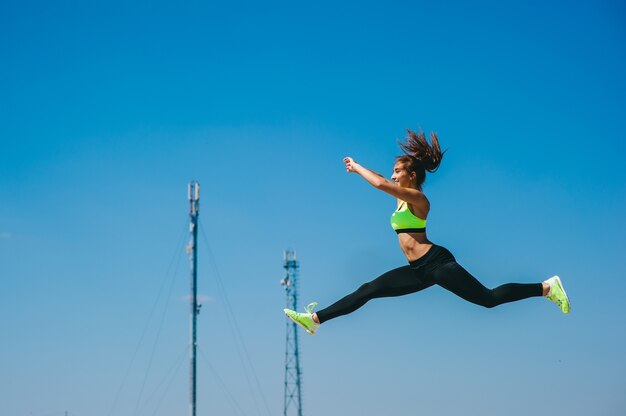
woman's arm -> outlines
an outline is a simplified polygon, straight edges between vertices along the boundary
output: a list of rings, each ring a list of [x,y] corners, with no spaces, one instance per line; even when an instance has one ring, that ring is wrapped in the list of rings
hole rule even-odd
[[[349,157],[345,157],[344,161],[347,171],[356,173],[363,177],[366,181],[376,188],[385,192],[410,204],[421,208],[423,207],[427,213],[428,207],[424,205],[429,203],[422,191],[412,188],[405,188],[385,178],[381,175],[362,166]]]

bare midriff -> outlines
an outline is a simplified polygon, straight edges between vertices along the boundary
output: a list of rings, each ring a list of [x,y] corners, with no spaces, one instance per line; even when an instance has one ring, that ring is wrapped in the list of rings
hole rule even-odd
[[[423,256],[432,246],[432,244],[428,239],[425,233],[402,233],[398,235],[398,240],[401,248],[409,262],[416,260]]]

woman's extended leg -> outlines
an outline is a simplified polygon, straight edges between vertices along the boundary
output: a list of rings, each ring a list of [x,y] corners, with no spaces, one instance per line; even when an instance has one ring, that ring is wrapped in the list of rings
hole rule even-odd
[[[372,299],[384,297],[395,297],[417,292],[433,285],[433,282],[425,283],[411,267],[407,265],[387,272],[375,279],[369,282],[364,284],[354,292],[348,295],[326,308],[321,310],[313,315],[318,323],[322,323],[331,319],[348,314],[356,310]]]
[[[433,279],[435,283],[468,301],[485,307],[490,308],[506,303],[543,295],[543,287],[542,283],[525,284],[513,283],[504,284],[493,289],[488,289],[455,261],[451,261],[440,266],[433,272]]]

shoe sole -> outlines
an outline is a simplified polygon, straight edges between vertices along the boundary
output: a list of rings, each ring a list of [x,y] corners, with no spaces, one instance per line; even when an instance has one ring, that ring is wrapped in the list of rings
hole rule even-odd
[[[569,308],[567,312],[563,312],[566,314],[567,314],[571,311],[571,307],[569,299],[563,286],[561,280],[559,276],[554,276],[557,283],[560,289],[563,293],[567,302],[567,304]]]
[[[310,331],[309,329],[299,322],[294,319],[285,312],[285,315],[293,322],[302,328],[308,333],[311,335],[315,335],[315,332]]]

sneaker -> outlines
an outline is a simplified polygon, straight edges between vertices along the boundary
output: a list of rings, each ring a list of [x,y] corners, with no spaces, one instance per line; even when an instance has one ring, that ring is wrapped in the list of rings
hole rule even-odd
[[[553,302],[557,304],[564,314],[568,314],[570,311],[570,305],[569,300],[564,289],[560,279],[558,276],[554,276],[549,279],[545,281],[550,287],[548,295],[546,297]]]
[[[306,313],[299,313],[289,309],[283,309],[287,317],[300,326],[309,334],[314,335],[320,325],[315,322],[312,317],[313,309],[317,306],[317,302],[311,302],[305,309]]]

